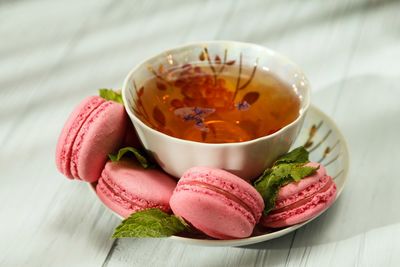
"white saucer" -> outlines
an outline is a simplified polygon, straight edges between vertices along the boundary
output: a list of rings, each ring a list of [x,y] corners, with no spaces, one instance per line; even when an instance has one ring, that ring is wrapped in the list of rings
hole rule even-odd
[[[349,167],[349,155],[346,140],[332,119],[314,106],[310,106],[308,111],[302,128],[296,141],[292,147],[295,148],[302,145],[305,146],[310,153],[310,160],[316,162],[321,162],[326,168],[328,174],[332,176],[337,186],[337,192],[336,201],[340,195],[344,187]],[[279,230],[247,238],[230,240],[222,240],[202,239],[174,236],[167,238],[172,240],[182,242],[193,245],[210,246],[240,246],[258,243],[279,237],[289,233],[301,227],[316,218],[317,216],[306,222]],[[91,190],[96,189],[91,184]],[[122,219],[122,217],[113,212],[117,216]]]

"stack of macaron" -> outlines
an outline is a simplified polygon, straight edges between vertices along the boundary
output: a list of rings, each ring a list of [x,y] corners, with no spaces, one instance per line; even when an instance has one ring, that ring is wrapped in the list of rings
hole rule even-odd
[[[82,101],[75,109],[66,122],[59,138],[56,153],[56,164],[60,172],[69,178],[89,182],[96,186],[97,195],[104,204],[116,213],[125,218],[137,212],[152,208],[180,217],[190,225],[210,237],[218,239],[230,239],[243,238],[251,236],[257,223],[269,228],[280,228],[303,222],[318,215],[332,204],[336,196],[336,187],[331,177],[327,175],[325,168],[316,162],[306,164],[317,169],[314,173],[298,181],[292,181],[279,188],[274,208],[267,213],[264,212],[265,204],[262,196],[253,185],[237,176],[224,170],[208,167],[194,167],[186,171],[182,177],[175,179],[158,168],[144,168],[134,160],[125,157],[117,162],[109,160],[108,155],[116,152],[127,143],[139,147],[140,143],[121,103],[104,99],[98,96],[91,96]]]
[[[117,151],[123,145],[138,145],[139,143],[122,104],[117,102],[105,99],[99,96],[90,96],[83,100],[73,111],[65,124],[59,137],[56,152],[56,164],[59,171],[67,177],[93,183],[97,183],[96,190],[99,197],[105,204],[121,216],[126,217],[133,212],[148,208],[159,207],[166,211],[170,210],[168,202],[176,185],[176,180],[160,170],[143,168],[137,163],[131,160],[126,160],[115,162],[108,160],[108,155]]]

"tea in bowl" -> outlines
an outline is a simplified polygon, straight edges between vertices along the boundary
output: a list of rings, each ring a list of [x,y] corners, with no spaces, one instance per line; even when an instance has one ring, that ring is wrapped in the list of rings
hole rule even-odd
[[[132,70],[125,79],[122,92],[125,107],[143,145],[165,171],[175,177],[179,177],[188,169],[194,166],[208,166],[227,170],[247,180],[252,180],[265,170],[278,157],[287,152],[297,136],[310,103],[310,90],[308,82],[300,68],[286,58],[267,48],[253,44],[228,41],[212,41],[192,44],[169,50],[144,61]]]

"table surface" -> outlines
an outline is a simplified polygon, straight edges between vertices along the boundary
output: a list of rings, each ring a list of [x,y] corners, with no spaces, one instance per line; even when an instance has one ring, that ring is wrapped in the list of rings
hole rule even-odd
[[[122,0],[50,1],[0,1],[0,8],[0,120],[0,164],[2,185],[0,189],[0,266],[311,266],[400,266],[400,213],[398,208],[400,183],[398,168],[400,157],[399,135],[400,131],[400,29],[400,1],[227,1],[158,1]],[[54,155],[58,135],[69,113],[81,99],[102,87],[121,88],[124,77],[133,66],[147,57],[168,48],[188,42],[213,39],[246,41],[265,45],[286,55],[303,67],[313,87],[313,103],[334,119],[348,141],[351,163],[347,184],[339,200],[323,215],[295,232],[274,240],[244,247],[202,247],[188,245],[165,239],[135,239],[113,240],[109,237],[119,220],[102,206],[85,183],[67,180],[55,170]]]

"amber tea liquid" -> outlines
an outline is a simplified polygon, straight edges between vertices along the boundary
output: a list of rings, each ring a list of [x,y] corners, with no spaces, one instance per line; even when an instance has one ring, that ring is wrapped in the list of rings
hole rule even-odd
[[[188,64],[166,70],[162,66],[156,71],[152,70],[156,76],[146,82],[137,92],[136,106],[135,113],[144,123],[153,128],[168,135],[182,139],[199,142],[214,143],[243,142],[272,134],[293,121],[299,116],[300,102],[299,98],[291,87],[269,73],[255,66],[239,66],[226,64],[222,67],[217,65],[212,67],[202,62],[198,64]]]

